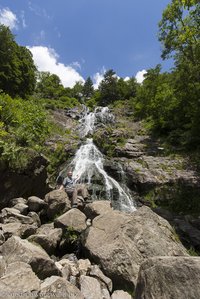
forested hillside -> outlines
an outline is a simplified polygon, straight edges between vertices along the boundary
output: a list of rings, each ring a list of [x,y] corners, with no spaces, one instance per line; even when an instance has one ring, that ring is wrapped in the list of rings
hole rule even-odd
[[[158,34],[162,47],[162,59],[174,58],[174,66],[170,72],[162,72],[162,66],[158,65],[148,71],[142,84],[137,83],[134,77],[127,79],[119,78],[113,69],[105,72],[103,81],[99,85],[98,89],[94,90],[93,83],[89,76],[84,83],[77,82],[73,88],[64,88],[58,76],[47,72],[38,72],[34,65],[31,52],[26,48],[17,44],[14,36],[8,27],[0,25],[0,141],[1,163],[15,169],[26,167],[30,152],[45,153],[52,162],[51,172],[55,170],[63,158],[62,153],[63,145],[59,143],[53,153],[48,151],[44,145],[45,140],[58,132],[68,139],[70,131],[62,131],[53,124],[51,118],[52,111],[58,109],[66,109],[84,104],[92,109],[98,105],[105,106],[109,105],[128,110],[130,115],[136,120],[143,120],[144,127],[152,134],[160,138],[168,146],[169,150],[186,152],[189,150],[195,152],[198,156],[200,141],[199,133],[200,117],[200,20],[200,4],[194,0],[183,1],[173,0],[163,12],[162,18],[159,24]]]

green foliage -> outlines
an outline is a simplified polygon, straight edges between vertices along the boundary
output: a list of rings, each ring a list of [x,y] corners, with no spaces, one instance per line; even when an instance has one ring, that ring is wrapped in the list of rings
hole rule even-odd
[[[199,256],[199,254],[191,245],[190,247],[187,251],[190,256]]]
[[[89,99],[86,104],[89,108],[94,109],[97,103],[95,98],[94,97],[90,99]]]
[[[176,213],[180,213],[194,215],[199,214],[200,209],[199,192],[198,188],[192,187],[187,185],[187,186],[180,183],[176,183],[176,184],[171,185],[165,184],[167,185],[158,186],[148,191],[145,191],[145,194],[143,196],[146,201],[151,204],[151,207],[154,207],[159,206]]]
[[[57,99],[42,99],[40,100],[42,104],[43,104],[46,109],[50,109],[52,110],[59,109],[72,108],[76,106],[80,106],[80,102],[76,99],[74,98],[70,98],[66,96],[62,96]]]
[[[9,28],[4,26],[5,25],[0,25],[0,89],[7,93],[13,97],[18,96],[25,98],[29,95],[32,94],[35,87],[36,79],[35,75],[36,69],[33,61],[31,52],[27,48],[20,46],[15,42],[14,37]]]
[[[157,206],[156,201],[155,203],[154,192],[153,190],[150,190],[144,197],[145,202],[149,204],[151,208],[156,208]]]
[[[199,64],[199,58],[196,57],[196,46],[199,46],[199,17],[200,5],[198,1],[182,0],[172,0],[163,13],[162,19],[159,24],[160,31],[159,32],[159,39],[163,45],[163,49],[162,56],[164,59],[170,56],[170,54],[173,56],[179,53],[184,56],[187,60],[192,62],[194,65],[197,61]]]
[[[171,73],[160,73],[160,67],[157,67],[148,71],[143,82],[143,84],[138,87],[136,97],[131,100],[132,107],[133,107],[135,116],[141,119],[146,119],[147,125],[145,126],[158,134],[165,135],[171,144],[184,146],[193,144],[194,146],[198,146],[200,142],[198,131],[200,123],[199,117],[200,113],[200,105],[198,99],[199,97],[200,83],[195,83],[195,87],[192,83],[188,83],[188,71],[178,68]]]
[[[135,97],[138,83],[137,85],[135,78],[131,78],[127,80],[125,80],[122,78],[118,78],[116,74],[113,70],[109,70],[104,74],[104,78],[102,81],[99,86],[99,93],[98,104],[105,106],[108,105],[115,103],[117,101],[122,100],[128,100],[132,97]]]
[[[171,91],[169,93],[169,88],[165,92],[168,98],[166,103],[168,103],[170,108],[164,107],[164,114],[167,110],[168,118],[173,114],[177,116],[172,118],[172,119],[176,125],[171,135],[175,135],[180,138],[180,142],[183,146],[194,147],[199,147],[200,143],[199,131],[200,121],[200,100],[199,96],[200,92],[200,45],[199,22],[200,6],[199,1],[181,0],[172,0],[163,13],[162,19],[159,25],[159,38],[163,45],[162,57],[165,59],[171,56],[174,57],[175,63],[175,67],[171,75],[170,86]]]
[[[51,74],[48,72],[38,72],[38,82],[36,88],[36,92],[40,98],[55,99],[59,98],[62,94],[64,89],[63,85],[61,83],[60,79],[57,75],[53,74]]]
[[[0,122],[0,138],[6,136],[7,134],[7,133],[4,128],[4,123],[2,122]]]
[[[92,109],[96,107],[94,106],[97,106],[99,102],[100,104],[100,92],[97,90],[96,90],[93,95],[91,99],[87,100],[85,104],[90,108]]]
[[[79,100],[80,102],[83,96],[83,83],[81,82],[76,82],[76,83],[71,90],[71,96]]]
[[[46,138],[50,133],[50,129],[51,127],[47,117],[47,114],[40,104],[30,101],[25,101],[21,99],[13,99],[9,96],[4,94],[0,94],[0,125],[1,123],[0,132],[0,142],[1,160],[7,162],[11,168],[25,167],[28,162],[28,157],[31,157],[32,153],[28,149],[32,148],[32,149],[36,150],[42,146]]]
[[[34,157],[37,154],[33,150],[21,147],[17,145],[14,141],[12,143],[11,141],[9,142],[1,141],[0,139],[0,150],[1,156],[0,160],[1,162],[5,162],[9,168],[16,170],[20,170],[18,171],[25,169],[29,163]]]
[[[36,142],[41,143],[44,141],[49,132],[49,128],[47,119],[47,115],[43,108],[37,104],[31,101],[24,101],[20,99],[13,99],[6,95],[2,94],[0,97],[0,105],[2,108],[0,118],[8,127],[8,133],[16,135],[17,136],[16,140],[16,144],[22,146],[31,145]]]
[[[110,127],[106,127],[106,129],[98,130],[95,134],[94,132],[93,138],[94,142],[100,147],[103,153],[110,157],[114,156],[114,150],[116,145],[113,142],[113,138],[111,138],[112,130],[112,128]],[[108,143],[108,139],[109,137],[109,141]]]
[[[182,0],[172,0],[163,13],[162,19],[159,25],[159,39],[163,45],[162,57],[165,59],[172,56],[175,61],[175,65],[171,73],[161,73],[161,66],[159,65],[148,71],[142,84],[138,85],[136,89],[136,96],[130,99],[130,105],[134,111],[135,117],[146,120],[146,128],[160,136],[165,136],[165,140],[171,144],[183,149],[187,148],[199,148],[200,144],[199,128],[200,124],[200,50],[199,20],[200,6],[199,1]]]
[[[79,237],[79,233],[78,232],[74,230],[74,228],[69,226],[65,231],[64,236],[69,242],[71,244],[72,244],[78,241]]]
[[[108,70],[104,75],[104,79],[101,82],[99,86],[100,97],[100,101],[99,104],[105,106],[109,104],[114,102],[114,101],[119,99],[119,96],[117,88],[117,82],[118,80],[115,72],[111,69],[112,70]]]
[[[132,98],[130,97],[135,97],[136,93],[137,87],[136,79],[133,77],[125,81],[124,79],[120,78],[117,82],[117,87],[118,99],[121,100],[126,100]]]
[[[174,227],[172,227],[172,239],[178,243],[180,243],[180,240],[179,236],[176,231]]]
[[[88,100],[93,96],[94,92],[93,82],[90,77],[88,77],[83,86],[82,92],[83,94],[83,96],[85,100]]]
[[[49,149],[46,149],[45,153],[46,155],[49,159],[49,164],[47,168],[49,174],[54,175],[56,170],[57,170],[60,165],[68,159],[65,149],[65,145],[62,143],[58,143],[55,145],[55,149],[53,151]]]

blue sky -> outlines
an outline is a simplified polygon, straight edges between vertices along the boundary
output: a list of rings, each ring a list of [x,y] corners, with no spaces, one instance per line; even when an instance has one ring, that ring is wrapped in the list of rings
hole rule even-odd
[[[163,66],[163,70],[168,70],[170,66],[170,62],[162,62],[160,57],[161,51],[161,45],[158,41],[157,37],[158,31],[158,23],[162,16],[162,12],[170,0],[29,0],[0,0],[0,22],[10,26],[11,30],[16,36],[16,41],[21,45],[28,46],[33,54],[34,60],[39,70],[49,71],[53,73],[57,73],[65,86],[73,86],[76,81],[83,81],[90,75],[96,84],[101,80],[105,70],[112,69],[116,72],[118,76],[125,78],[135,76],[139,72],[155,66],[161,62]]]

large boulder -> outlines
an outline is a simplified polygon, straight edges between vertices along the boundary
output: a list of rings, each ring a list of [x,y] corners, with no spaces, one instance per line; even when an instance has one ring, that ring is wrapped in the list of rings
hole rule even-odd
[[[14,208],[5,208],[1,211],[0,218],[0,222],[4,224],[9,223],[17,222],[18,223],[24,224],[28,224],[30,225],[34,223],[34,221],[31,217],[20,214],[19,210],[18,210]]]
[[[140,265],[146,258],[160,255],[167,256],[182,256],[187,255],[186,249],[181,245],[174,234],[173,230],[169,223],[156,214],[150,209],[144,206],[135,212],[127,214],[114,210],[109,213],[96,217],[93,221],[93,225],[86,230],[82,235],[82,244],[84,247],[84,253],[97,263],[100,264],[106,275],[112,279],[115,287],[124,289],[125,288],[134,289],[136,282]]]
[[[56,249],[58,244],[61,240],[62,234],[62,229],[58,228],[54,228],[53,222],[48,224],[45,224],[38,228],[36,234],[32,235],[27,239],[32,242],[37,243],[50,255],[54,253]]]
[[[5,259],[6,263],[9,264],[15,262],[20,262],[22,261],[26,263],[30,264],[33,270],[41,280],[49,276],[54,275],[61,275],[61,273],[56,266],[53,260],[51,260],[47,253],[41,248],[37,246],[26,240],[22,240],[21,238],[16,236],[13,236],[7,240],[2,246],[1,249],[2,255]]]
[[[84,297],[81,293],[79,289],[75,286],[73,285],[65,279],[61,277],[53,276],[48,278],[47,278],[42,282],[41,286],[41,290],[39,298],[53,298],[58,299],[62,298],[73,299],[77,298],[78,299],[84,299]]]
[[[104,295],[103,294],[102,289],[100,282],[95,278],[87,276],[81,275],[80,278],[80,286],[81,292],[84,296],[84,298],[93,299],[99,299],[106,298],[102,296]]]
[[[47,215],[49,219],[53,219],[57,216],[62,214],[69,210],[71,207],[71,203],[65,191],[61,190],[56,190],[49,192],[45,197],[45,201],[47,204],[48,205],[47,210]]]
[[[27,238],[31,235],[35,233],[38,227],[36,224],[23,224],[16,222],[13,222],[5,224],[0,224],[0,226],[1,232],[4,238],[4,241],[11,237],[12,236],[18,236],[22,238]]]
[[[144,298],[152,299],[156,298],[157,299],[169,299],[173,298],[180,299],[195,299],[200,298],[200,257],[153,257],[146,261],[141,265],[136,289],[135,299],[146,299]]]
[[[38,294],[40,289],[40,281],[33,271],[32,272],[31,266],[26,263],[22,262],[14,262],[10,264],[9,264],[4,274],[0,279],[0,298],[4,299],[4,298],[8,299],[15,298],[25,298],[29,299],[34,298],[38,298]]]
[[[46,207],[47,203],[45,203],[45,201],[41,199],[40,198],[35,196],[32,196],[28,198],[28,202],[27,203],[30,211],[38,212],[44,208]]]
[[[19,203],[15,205],[14,204],[13,208],[18,210],[20,214],[21,213],[23,215],[27,215],[28,213],[28,206],[26,204],[22,203]]]
[[[14,207],[15,205],[22,204],[27,204],[27,200],[21,197],[17,197],[19,198],[14,198],[9,201],[9,207]]]
[[[107,200],[98,200],[100,201],[95,201],[91,203],[87,204],[84,210],[85,215],[89,218],[92,219],[99,215],[101,215],[110,212],[112,210],[111,206],[111,202]]]
[[[64,214],[54,220],[54,224],[55,228],[60,228],[64,229],[71,228],[75,231],[77,232],[81,232],[86,229],[87,225],[86,224],[86,216],[80,210],[76,209],[71,209]]]
[[[3,256],[0,256],[0,277],[2,277],[5,273],[7,264],[6,266],[6,264],[5,260]]]
[[[126,292],[122,290],[118,290],[114,291],[111,297],[111,299],[132,299],[132,296]]]
[[[98,280],[105,284],[111,294],[112,291],[112,287],[113,288],[111,279],[105,276],[101,270],[100,270],[99,266],[95,265],[91,265],[91,268],[89,274],[90,272],[90,276],[97,278]]]

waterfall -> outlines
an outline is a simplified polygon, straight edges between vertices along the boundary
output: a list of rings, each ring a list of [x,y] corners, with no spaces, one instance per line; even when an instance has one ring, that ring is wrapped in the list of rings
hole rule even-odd
[[[93,134],[95,128],[98,123],[105,124],[114,122],[115,119],[113,114],[111,113],[110,112],[108,107],[96,107],[94,111],[95,112],[89,112],[89,109],[85,106],[83,106],[83,112],[82,110],[83,117],[80,119],[79,132],[80,137],[84,137],[88,135],[89,134]]]
[[[134,202],[129,193],[113,178],[108,175],[104,169],[104,159],[103,155],[99,150],[94,144],[92,138],[87,138],[86,142],[78,149],[76,153],[74,158],[68,167],[69,168],[73,169],[73,177],[79,177],[79,182],[87,184],[89,190],[92,195],[93,200],[104,199],[110,200],[114,208],[128,212],[131,212],[136,210]],[[79,131],[80,137],[85,137],[92,134],[97,126],[101,124],[112,123],[115,119],[112,113],[111,114],[108,107],[97,107],[94,112],[90,112],[85,106],[83,112],[83,116],[80,121],[79,127]]]

